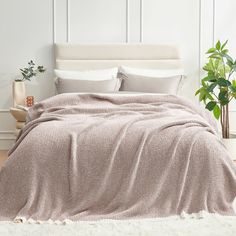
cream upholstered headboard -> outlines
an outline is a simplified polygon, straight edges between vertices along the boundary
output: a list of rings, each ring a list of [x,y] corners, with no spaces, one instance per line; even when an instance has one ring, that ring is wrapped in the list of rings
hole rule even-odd
[[[122,65],[136,67],[140,68],[155,69],[181,69],[182,65],[178,49],[177,47],[169,45],[143,44],[77,44],[67,43],[65,44],[55,44],[55,51],[56,69],[69,70],[85,70],[102,69],[120,66]]]

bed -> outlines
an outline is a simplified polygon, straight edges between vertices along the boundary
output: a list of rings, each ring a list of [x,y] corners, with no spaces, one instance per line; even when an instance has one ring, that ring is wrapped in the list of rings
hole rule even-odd
[[[216,124],[208,111],[182,97],[170,94],[148,93],[128,93],[62,93],[40,102],[28,111],[28,121],[10,152],[10,157],[0,172],[0,220],[28,219],[41,220],[82,220],[152,218],[204,211],[226,215],[234,215],[233,202],[236,196],[236,167],[221,141]],[[66,70],[93,70],[104,69],[120,65],[150,69],[181,69],[182,65],[177,48],[172,46],[156,45],[131,45],[127,44],[101,45],[58,44],[55,48],[57,69]]]

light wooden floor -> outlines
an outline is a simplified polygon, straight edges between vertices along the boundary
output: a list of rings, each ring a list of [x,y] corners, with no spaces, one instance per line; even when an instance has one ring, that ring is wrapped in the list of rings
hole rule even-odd
[[[7,158],[7,151],[4,151],[0,150],[0,167],[1,167]]]

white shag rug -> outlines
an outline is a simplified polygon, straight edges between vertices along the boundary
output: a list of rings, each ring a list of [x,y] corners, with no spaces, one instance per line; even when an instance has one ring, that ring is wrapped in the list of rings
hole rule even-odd
[[[134,220],[112,220],[90,221],[86,221],[72,222],[68,220],[62,222],[56,221],[54,222],[50,220],[45,222],[29,220],[27,221],[23,220],[23,223],[4,222],[0,222],[0,236],[59,236],[133,236],[207,236],[236,236],[236,216],[222,216],[215,214],[211,214],[204,212],[199,212],[201,213],[188,215],[183,213],[181,216],[176,216],[165,218]]]

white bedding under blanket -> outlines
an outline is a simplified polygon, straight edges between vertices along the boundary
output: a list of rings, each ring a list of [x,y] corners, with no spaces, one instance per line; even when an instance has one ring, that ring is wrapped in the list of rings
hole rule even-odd
[[[168,95],[121,95],[61,94],[36,104],[29,112],[29,121],[25,127],[14,148],[10,151],[11,155],[0,172],[0,220],[13,220],[17,218],[31,218],[35,220],[72,220],[121,219],[134,218],[138,219],[162,217],[181,214],[182,212],[195,213],[203,210],[224,215],[234,215],[232,204],[236,196],[236,167],[226,150],[218,135],[215,121],[208,111],[180,97]]]

